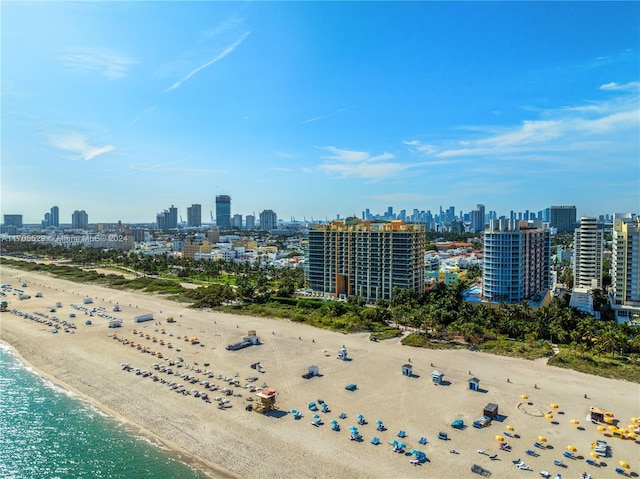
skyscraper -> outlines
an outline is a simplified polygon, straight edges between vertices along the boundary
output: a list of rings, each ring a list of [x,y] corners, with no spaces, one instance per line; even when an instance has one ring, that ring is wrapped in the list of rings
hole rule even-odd
[[[245,226],[247,230],[254,230],[255,228],[255,216],[253,215],[247,215],[245,218]]]
[[[59,207],[57,206],[52,206],[50,211],[49,226],[55,227],[59,227],[60,226],[59,219]]]
[[[578,228],[575,229],[574,236],[574,263],[573,267],[574,281],[574,288],[584,288],[589,289],[602,288],[603,234],[603,230],[598,228],[596,217],[583,217]]]
[[[263,231],[268,231],[276,228],[277,224],[277,217],[276,213],[272,210],[263,210],[259,216],[260,220],[260,224],[259,229]]]
[[[156,225],[157,229],[162,230],[177,229],[178,219],[178,215],[177,208],[172,205],[169,209],[157,214],[156,217]]]
[[[640,322],[640,217],[630,214],[615,213],[613,222],[612,275],[611,303],[612,308],[615,312],[618,321],[631,321]]]
[[[485,227],[485,206],[481,204],[477,204],[477,209],[471,212],[471,232],[475,233],[484,231]]]
[[[308,238],[307,267],[308,287],[315,291],[330,294],[336,297],[356,295],[371,301],[379,299],[391,300],[394,289],[411,289],[420,292],[424,292],[424,264],[425,230],[423,225],[408,225],[399,220],[388,222],[359,221],[355,218],[311,227]]]
[[[216,224],[220,230],[231,230],[231,197],[227,195],[217,195],[216,198]]]
[[[72,215],[71,221],[73,229],[88,229],[88,216],[84,209],[80,211],[75,210]]]
[[[524,300],[538,300],[543,298],[549,289],[550,269],[550,236],[549,231],[534,227],[525,221],[519,221],[502,219],[491,221],[489,227],[484,231],[483,282],[483,297],[489,301],[496,302],[517,303]]]
[[[22,228],[23,226],[23,215],[19,214],[5,214],[4,217],[4,225],[7,226],[14,226],[17,228]]]
[[[200,227],[202,223],[201,204],[192,204],[192,206],[187,208],[187,227]]]
[[[573,232],[576,226],[576,206],[551,206],[549,210],[549,226],[552,228],[556,228],[558,233],[569,232]]]

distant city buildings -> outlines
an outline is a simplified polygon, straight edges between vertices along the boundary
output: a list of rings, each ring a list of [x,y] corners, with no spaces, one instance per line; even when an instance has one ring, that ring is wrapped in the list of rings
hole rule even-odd
[[[491,221],[489,226],[484,233],[483,273],[483,299],[493,302],[517,303],[526,300],[538,301],[544,298],[550,288],[550,231],[535,226],[527,222],[502,219]]]
[[[618,321],[630,321],[636,323],[640,323],[640,217],[629,213],[625,214],[615,213],[613,220],[613,230],[612,265],[611,274],[612,278],[611,305]]]
[[[200,227],[202,223],[202,213],[200,204],[193,204],[187,208],[187,227]]]
[[[248,230],[254,230],[255,228],[255,216],[253,215],[247,215],[245,219],[245,228]]]
[[[156,217],[156,227],[160,230],[164,230],[177,229],[178,225],[178,212],[176,207],[173,204],[169,209],[157,214]]]
[[[272,210],[265,210],[260,213],[260,225],[259,229],[265,231],[274,230],[277,226],[277,217],[276,213]]]
[[[19,214],[5,214],[4,217],[4,226],[12,226],[16,228],[22,228],[23,226],[23,215]]]
[[[227,231],[231,229],[231,197],[227,195],[218,195],[215,200],[216,202],[216,224],[220,230]]]
[[[471,212],[471,224],[470,231],[475,233],[484,231],[485,227],[485,206],[481,204],[477,204],[477,209]]]
[[[576,226],[576,206],[551,206],[549,212],[549,226],[556,229],[558,233],[573,232]]]
[[[308,288],[315,292],[336,297],[359,296],[371,302],[379,299],[390,300],[395,288],[414,290],[420,292],[424,292],[425,239],[424,226],[406,224],[399,220],[388,222],[374,222],[349,219],[344,221],[334,221],[329,224],[312,226],[308,233],[307,276]]]
[[[75,210],[72,214],[71,221],[72,229],[88,229],[88,214],[83,210]]]
[[[45,213],[44,217],[41,223],[43,229],[50,228],[52,227],[57,228],[60,226],[59,217],[59,210],[58,206],[54,206],[50,208],[50,212]]]

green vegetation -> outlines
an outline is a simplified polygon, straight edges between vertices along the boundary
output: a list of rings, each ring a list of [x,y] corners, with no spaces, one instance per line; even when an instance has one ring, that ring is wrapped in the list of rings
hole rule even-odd
[[[640,365],[637,354],[626,357],[617,356],[609,354],[603,355],[599,355],[592,352],[581,351],[578,349],[570,347],[561,347],[559,353],[552,357],[548,362],[548,364],[555,366],[574,370],[594,375],[640,383]]]

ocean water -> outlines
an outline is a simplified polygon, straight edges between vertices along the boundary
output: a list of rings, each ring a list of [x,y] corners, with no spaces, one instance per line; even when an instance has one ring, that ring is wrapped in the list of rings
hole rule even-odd
[[[125,426],[98,411],[85,401],[72,395],[31,371],[4,345],[0,344],[0,479],[54,479],[58,478],[125,479],[204,479],[206,476],[184,463],[172,458],[161,448],[127,430]]]

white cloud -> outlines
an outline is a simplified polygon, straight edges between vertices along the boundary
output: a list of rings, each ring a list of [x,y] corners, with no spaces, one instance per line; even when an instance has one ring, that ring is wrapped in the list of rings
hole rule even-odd
[[[600,90],[627,91],[638,91],[640,88],[640,82],[634,81],[635,82],[630,82],[626,84],[619,84],[615,82],[611,82],[606,84],[601,85],[599,88]]]
[[[415,150],[426,155],[431,155],[435,153],[436,149],[433,145],[426,143],[421,142],[418,140],[404,140],[403,142],[405,145],[413,147],[408,149],[411,151]]]
[[[541,118],[524,120],[520,125],[502,127],[498,130],[486,128],[484,132],[477,128],[469,128],[475,133],[476,139],[465,138],[449,142],[451,146],[436,154],[437,157],[486,156],[491,160],[508,159],[506,160],[525,159],[526,155],[558,152],[581,151],[593,153],[594,147],[602,151],[603,157],[608,155],[613,145],[627,145],[637,150],[637,132],[640,125],[640,109],[638,105],[638,95],[626,93],[631,91],[629,85],[609,85],[604,89],[619,90],[623,97],[606,101],[537,112]]]
[[[221,60],[231,53],[249,36],[250,32],[247,31],[237,40],[225,48],[224,48],[222,52],[212,59],[191,71],[181,79],[169,87],[166,91],[168,92],[180,87],[184,82],[188,80],[197,73]]]
[[[395,158],[393,154],[386,152],[380,155],[372,157],[368,152],[344,149],[340,149],[333,146],[329,146],[322,148],[334,155],[329,156],[324,156],[321,158],[347,162],[371,162]]]
[[[56,132],[48,135],[48,141],[50,145],[56,148],[67,151],[73,154],[67,158],[74,160],[79,160],[88,161],[96,157],[110,152],[116,150],[113,145],[96,146],[90,144],[86,137],[82,134],[77,132]]]
[[[130,66],[136,63],[128,57],[111,52],[102,50],[86,48],[76,49],[70,52],[57,57],[65,66],[71,70],[84,71],[99,71],[105,77],[114,79],[125,77],[127,74]]]

